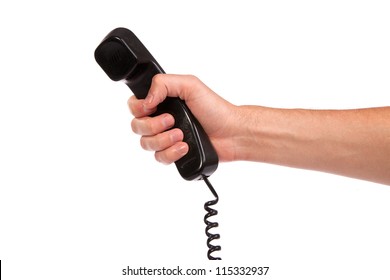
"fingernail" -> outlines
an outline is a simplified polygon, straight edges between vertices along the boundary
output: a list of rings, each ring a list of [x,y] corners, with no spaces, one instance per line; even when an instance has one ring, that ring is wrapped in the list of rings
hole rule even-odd
[[[151,104],[154,98],[154,95],[152,94],[148,94],[145,100],[145,104]]]
[[[181,144],[176,147],[176,152],[180,155],[185,155],[187,152],[187,145],[184,143]]]
[[[175,142],[179,142],[179,141],[183,140],[183,136],[181,131],[179,130],[172,130],[170,137],[171,137],[171,141],[175,143]]]
[[[143,111],[147,114],[151,113],[153,110],[153,108],[149,108],[147,104],[143,103]]]
[[[150,106],[154,98],[153,94],[148,94],[145,100],[144,101],[143,105],[143,109],[145,113],[149,113],[153,111],[154,108],[151,108]]]
[[[163,127],[167,128],[171,127],[174,123],[174,119],[170,114],[169,116],[168,114],[164,116],[162,120],[163,126]]]

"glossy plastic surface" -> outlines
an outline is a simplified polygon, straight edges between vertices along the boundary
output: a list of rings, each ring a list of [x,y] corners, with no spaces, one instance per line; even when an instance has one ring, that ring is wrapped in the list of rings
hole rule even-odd
[[[111,79],[115,81],[123,81],[132,91],[137,98],[142,99],[147,96],[152,80],[153,76],[159,73],[165,73],[161,67],[137,37],[130,30],[123,28],[117,28],[110,32],[104,39],[95,51],[95,58],[97,62]],[[175,162],[177,168],[182,177],[187,180],[197,180],[202,179],[202,175],[208,177],[217,169],[218,163],[218,156],[207,135],[199,123],[183,101],[178,98],[168,98],[160,104],[157,111],[154,115],[165,113],[171,113],[175,119],[175,127],[180,128],[184,134],[184,140],[189,146],[189,152],[183,157]]]

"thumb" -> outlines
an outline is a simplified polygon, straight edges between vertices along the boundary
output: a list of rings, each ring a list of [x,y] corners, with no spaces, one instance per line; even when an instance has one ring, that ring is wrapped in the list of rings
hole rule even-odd
[[[168,97],[178,97],[185,101],[191,101],[191,92],[196,92],[196,89],[199,85],[199,80],[195,76],[187,75],[160,74],[159,74],[158,74],[153,77],[150,89],[147,96],[144,101],[143,105],[146,110],[150,110],[156,107],[160,103],[164,101]]]

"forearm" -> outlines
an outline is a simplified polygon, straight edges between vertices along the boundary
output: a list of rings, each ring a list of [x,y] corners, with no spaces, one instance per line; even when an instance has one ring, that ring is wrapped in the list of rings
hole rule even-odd
[[[236,137],[237,143],[236,159],[243,160],[257,161],[288,166],[327,172],[386,184],[390,184],[390,107],[353,110],[313,110],[291,109],[276,109],[252,106],[242,106],[237,108],[242,119],[238,133]]]

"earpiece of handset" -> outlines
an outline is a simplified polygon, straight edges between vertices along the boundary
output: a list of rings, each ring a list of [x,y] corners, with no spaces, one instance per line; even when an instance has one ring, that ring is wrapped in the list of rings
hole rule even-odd
[[[147,96],[153,77],[157,74],[165,72],[138,38],[130,30],[123,28],[116,28],[107,35],[95,50],[95,58],[97,62],[109,77],[115,81],[124,81],[129,87],[137,98],[142,99]],[[218,163],[218,156],[207,135],[199,123],[186,105],[180,98],[168,98],[158,106],[157,111],[154,115],[158,115],[164,113],[168,113],[172,114],[175,120],[175,127],[181,129],[184,134],[184,140],[189,146],[189,152],[183,157],[175,162],[177,168],[182,177],[187,180],[197,180],[202,179],[202,175],[208,177],[217,169]]]

